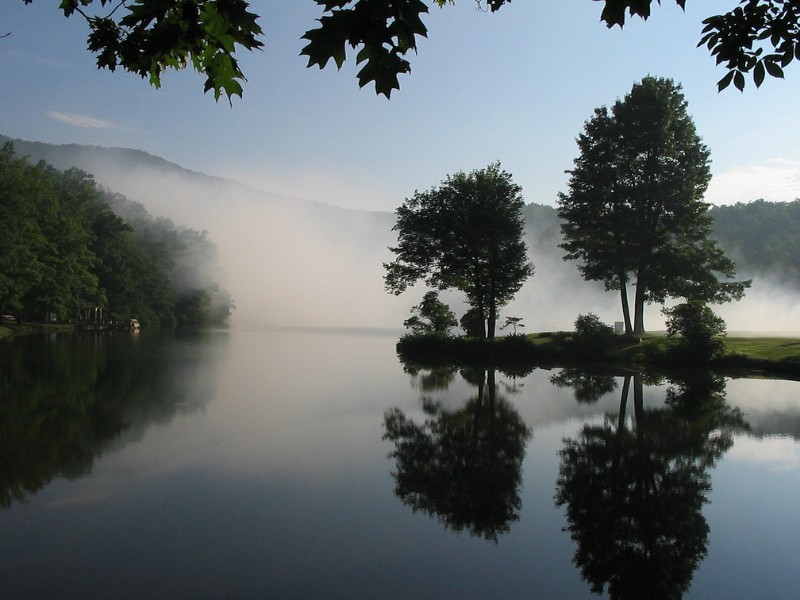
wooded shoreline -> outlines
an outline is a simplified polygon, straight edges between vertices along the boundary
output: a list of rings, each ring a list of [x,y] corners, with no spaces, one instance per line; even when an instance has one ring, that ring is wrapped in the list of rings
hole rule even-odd
[[[492,339],[482,339],[435,334],[405,335],[397,342],[398,355],[404,363],[420,366],[488,364],[513,371],[529,371],[536,367],[556,367],[564,364],[609,365],[627,370],[690,368],[710,369],[734,376],[774,376],[790,379],[800,379],[800,338],[764,337],[723,337],[725,350],[721,358],[708,362],[693,361],[691,355],[679,362],[667,358],[669,349],[676,344],[676,340],[657,335],[649,335],[642,338],[616,336],[611,344],[602,346],[583,344],[569,332],[543,332],[525,335],[514,335]]]

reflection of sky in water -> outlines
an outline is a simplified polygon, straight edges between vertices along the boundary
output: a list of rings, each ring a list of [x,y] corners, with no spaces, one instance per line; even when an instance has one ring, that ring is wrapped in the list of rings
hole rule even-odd
[[[498,375],[502,393],[533,431],[523,462],[520,520],[496,544],[446,530],[434,519],[411,511],[394,497],[389,444],[381,440],[383,411],[396,406],[415,419],[422,418],[419,390],[396,362],[393,337],[233,331],[223,345],[209,342],[205,352],[218,355],[209,371],[197,375],[211,394],[201,409],[141,428],[138,440],[97,458],[91,475],[71,482],[58,477],[26,503],[0,513],[0,596],[4,598],[69,597],[98,598],[594,598],[572,562],[575,547],[564,527],[563,510],[554,506],[559,450],[587,422],[602,423],[604,413],[618,413],[620,388],[591,404],[578,404],[571,389],[554,388],[548,379],[555,371],[539,370],[515,383]],[[710,528],[708,555],[695,572],[689,598],[789,598],[800,583],[795,563],[800,547],[796,499],[800,494],[798,443],[793,439],[736,434],[734,445],[711,472],[712,493],[703,511]],[[766,401],[774,398],[782,414],[800,415],[796,382],[752,382],[737,380],[728,383],[728,401],[752,417],[766,415]],[[428,394],[446,406],[457,410],[475,391],[458,374],[449,390]],[[664,386],[645,389],[645,406],[657,406],[664,398]]]
[[[800,443],[793,438],[786,436],[773,436],[761,438],[755,438],[748,436],[737,436],[734,446],[726,455],[726,460],[747,465],[759,466],[774,472],[790,474],[797,477],[800,469]]]
[[[796,500],[800,495],[800,442],[784,436],[759,438],[737,434],[733,447],[723,458],[712,474],[713,491],[704,512],[710,528],[709,553],[695,576],[692,588],[692,598],[765,598],[787,600],[796,598],[800,577],[797,566],[797,558],[800,547],[797,533],[800,529],[800,513],[796,508]]]

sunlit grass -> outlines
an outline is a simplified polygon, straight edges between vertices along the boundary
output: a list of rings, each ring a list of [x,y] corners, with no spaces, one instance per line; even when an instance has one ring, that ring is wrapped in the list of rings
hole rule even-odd
[[[800,338],[751,337],[731,337],[724,339],[726,354],[745,356],[752,359],[773,361],[783,363],[800,364]]]
[[[793,369],[800,365],[800,338],[780,337],[750,337],[738,335],[724,338],[725,352],[723,362],[742,366],[769,367],[768,362],[781,369],[788,367]],[[630,363],[642,363],[646,347],[662,347],[662,352],[670,345],[677,343],[677,340],[667,338],[663,332],[647,333],[640,341],[620,337],[617,346],[604,350],[608,359]],[[528,335],[528,340],[534,345],[544,350],[550,349],[554,350],[561,349],[572,337],[571,332],[548,332]]]

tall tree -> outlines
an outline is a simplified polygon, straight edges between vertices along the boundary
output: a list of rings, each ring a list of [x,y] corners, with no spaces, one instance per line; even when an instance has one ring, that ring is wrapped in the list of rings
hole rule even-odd
[[[213,90],[215,97],[241,95],[245,77],[236,60],[237,47],[253,50],[263,48],[258,15],[249,11],[249,3],[243,0],[61,0],[60,7],[67,17],[76,14],[83,16],[89,25],[88,50],[96,54],[98,67],[113,71],[120,68],[147,78],[155,87],[159,87],[162,73],[169,69],[182,69],[190,65],[206,77],[204,91]],[[308,57],[308,65],[323,68],[332,60],[340,69],[346,60],[347,46],[357,51],[356,62],[363,65],[357,75],[360,87],[374,82],[376,93],[389,97],[392,91],[399,88],[398,75],[409,73],[411,68],[406,56],[417,49],[417,39],[428,35],[421,17],[434,5],[442,7],[456,0],[314,0],[324,9],[317,28],[307,31],[302,37],[309,42],[301,53]],[[745,87],[745,73],[752,73],[755,85],[760,86],[766,75],[783,78],[783,68],[800,56],[800,16],[796,0],[742,0],[736,9],[705,19],[703,34],[698,45],[705,45],[727,72],[718,83],[720,90],[732,83],[740,90]],[[609,27],[624,25],[627,12],[645,19],[649,17],[653,0],[604,0],[601,19]],[[495,12],[511,0],[474,0],[479,8]],[[683,8],[687,0],[675,0]]]
[[[0,153],[0,274],[0,309],[11,311],[21,316],[34,315],[41,320],[53,314],[59,319],[67,319],[84,301],[96,301],[98,297],[97,279],[93,272],[95,257],[88,248],[93,234],[85,219],[85,208],[90,199],[90,190],[82,182],[41,163],[33,167],[23,159],[15,158],[12,144],[7,144]]]
[[[410,318],[404,321],[404,326],[408,329],[417,334],[424,333],[449,333],[450,329],[458,324],[455,314],[451,310],[448,305],[439,300],[438,292],[431,290],[425,294],[420,304],[411,309],[412,315]]]
[[[533,271],[533,265],[527,260],[527,250],[523,237],[524,224],[521,212],[524,205],[520,187],[513,182],[509,173],[502,170],[499,163],[494,163],[485,168],[468,173],[460,172],[448,177],[439,187],[417,193],[396,210],[397,220],[393,230],[398,232],[398,246],[389,249],[397,255],[393,263],[384,263],[386,290],[398,295],[420,279],[437,289],[457,289],[464,292],[470,305],[476,310],[487,327],[482,328],[482,337],[494,337],[499,308],[508,303]]]
[[[10,312],[19,315],[24,306],[24,299],[30,290],[42,280],[42,265],[39,258],[47,242],[43,235],[37,219],[37,206],[41,198],[49,197],[52,191],[49,182],[40,176],[40,171],[15,156],[13,146],[8,142],[0,151],[0,310],[4,313]]]
[[[626,333],[644,333],[644,303],[663,302],[668,297],[684,297],[691,300],[721,302],[740,298],[750,282],[727,281],[735,277],[735,265],[709,237],[712,225],[708,204],[702,200],[710,178],[709,152],[697,134],[680,87],[669,79],[646,77],[609,110],[605,107],[597,108],[577,140],[580,152],[569,175],[568,193],[559,194],[559,216],[563,219],[561,247],[567,251],[565,259],[581,260],[579,267],[584,279],[602,281],[608,289],[620,290]],[[631,324],[627,293],[628,283],[635,281],[634,320]]]

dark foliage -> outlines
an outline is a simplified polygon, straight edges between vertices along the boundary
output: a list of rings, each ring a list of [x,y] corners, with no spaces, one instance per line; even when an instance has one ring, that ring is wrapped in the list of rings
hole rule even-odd
[[[735,265],[710,237],[712,225],[708,204],[702,200],[710,179],[709,152],[697,134],[680,87],[669,79],[646,77],[611,108],[598,107],[577,140],[580,152],[570,173],[568,194],[559,194],[558,201],[564,239],[561,246],[567,253],[564,258],[579,261],[578,267],[585,279],[602,281],[607,290],[618,290],[627,334],[644,334],[644,305],[671,297],[720,302],[741,298],[750,281],[734,281]],[[627,288],[635,281],[634,318],[631,324]]]
[[[113,71],[120,68],[147,78],[158,88],[164,70],[191,67],[206,76],[204,91],[213,90],[215,97],[241,95],[244,76],[235,57],[237,47],[254,50],[264,47],[259,16],[248,11],[249,5],[243,0],[137,0],[129,2],[113,2],[109,0],[62,0],[60,6],[65,15],[81,14],[89,24],[88,50],[96,55],[98,67]],[[398,76],[412,70],[406,55],[417,50],[417,39],[428,36],[422,18],[432,6],[455,4],[450,0],[314,0],[322,9],[318,27],[307,31],[302,37],[308,42],[301,53],[308,58],[308,66],[324,67],[332,60],[339,69],[347,59],[348,47],[356,53],[355,61],[362,66],[357,75],[360,87],[373,83],[376,93],[389,97],[392,91],[399,88]],[[760,86],[766,75],[782,79],[784,67],[800,56],[800,11],[795,0],[742,0],[737,7],[726,13],[706,18],[699,46],[704,45],[728,73],[717,83],[720,91],[732,83],[740,90],[745,87],[745,74],[752,73],[755,86]],[[627,13],[646,19],[650,17],[652,0],[604,0],[601,19],[608,27],[624,25]],[[478,8],[495,12],[511,0],[475,0]],[[675,0],[682,8],[687,0]]]
[[[389,249],[396,255],[393,262],[384,264],[386,271],[384,280],[387,291],[398,295],[420,280],[437,289],[455,289],[464,293],[472,309],[476,309],[481,321],[481,337],[494,337],[498,310],[512,300],[527,278],[533,275],[533,266],[529,261],[524,240],[523,203],[520,187],[513,183],[510,173],[502,170],[499,163],[493,163],[485,168],[468,173],[460,172],[450,176],[439,186],[424,192],[417,192],[396,210],[397,220],[393,229],[398,235],[398,245]]]

